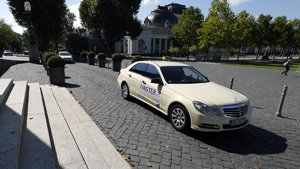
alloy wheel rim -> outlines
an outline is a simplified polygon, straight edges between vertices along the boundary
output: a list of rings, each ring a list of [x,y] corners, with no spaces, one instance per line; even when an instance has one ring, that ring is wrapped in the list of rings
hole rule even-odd
[[[122,93],[123,97],[127,97],[128,95],[128,89],[127,85],[123,85],[122,89]]]
[[[178,128],[182,128],[184,125],[186,121],[185,116],[183,110],[179,108],[176,108],[172,110],[171,119],[172,117],[172,123]]]

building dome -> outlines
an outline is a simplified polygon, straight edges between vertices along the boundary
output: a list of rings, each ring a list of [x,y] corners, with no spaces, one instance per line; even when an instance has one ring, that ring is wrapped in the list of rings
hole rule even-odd
[[[184,9],[185,11],[186,7],[183,5],[175,3],[171,3],[171,4],[165,6],[169,9],[167,10],[171,11],[173,14],[177,15],[181,15]]]
[[[144,24],[146,26],[163,27],[169,27],[169,28],[178,23],[178,19],[177,18],[173,13],[168,10],[168,8],[159,6],[158,9],[155,10],[151,12],[151,14],[145,19]]]

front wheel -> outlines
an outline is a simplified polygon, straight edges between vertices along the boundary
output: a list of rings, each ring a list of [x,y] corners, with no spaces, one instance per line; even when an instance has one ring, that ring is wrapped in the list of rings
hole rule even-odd
[[[186,131],[190,126],[190,120],[188,112],[185,107],[179,104],[176,104],[172,106],[169,113],[169,118],[171,123],[174,128],[180,131]]]
[[[130,93],[129,88],[126,82],[123,82],[121,86],[122,97],[127,100],[130,98]]]

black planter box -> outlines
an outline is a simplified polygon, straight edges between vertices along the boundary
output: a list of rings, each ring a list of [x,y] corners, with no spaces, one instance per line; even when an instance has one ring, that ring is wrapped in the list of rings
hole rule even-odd
[[[113,61],[113,66],[112,67],[113,71],[120,72],[121,66],[122,61]]]
[[[98,60],[98,65],[99,67],[103,67],[104,69],[106,62],[106,60]]]
[[[95,58],[93,57],[89,57],[88,60],[88,64],[91,65],[95,65]]]
[[[83,63],[87,63],[87,58],[85,57],[81,57],[81,62]]]
[[[49,72],[50,83],[53,84],[61,84],[65,83],[65,71],[64,69],[66,68],[62,67],[64,68],[48,68]]]

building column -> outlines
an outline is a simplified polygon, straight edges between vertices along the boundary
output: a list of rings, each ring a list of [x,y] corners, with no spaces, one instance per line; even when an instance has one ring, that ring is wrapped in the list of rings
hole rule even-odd
[[[159,54],[161,54],[161,40],[163,39],[159,38]]]
[[[165,39],[165,53],[168,53],[168,48],[167,50],[168,43],[168,39]]]

